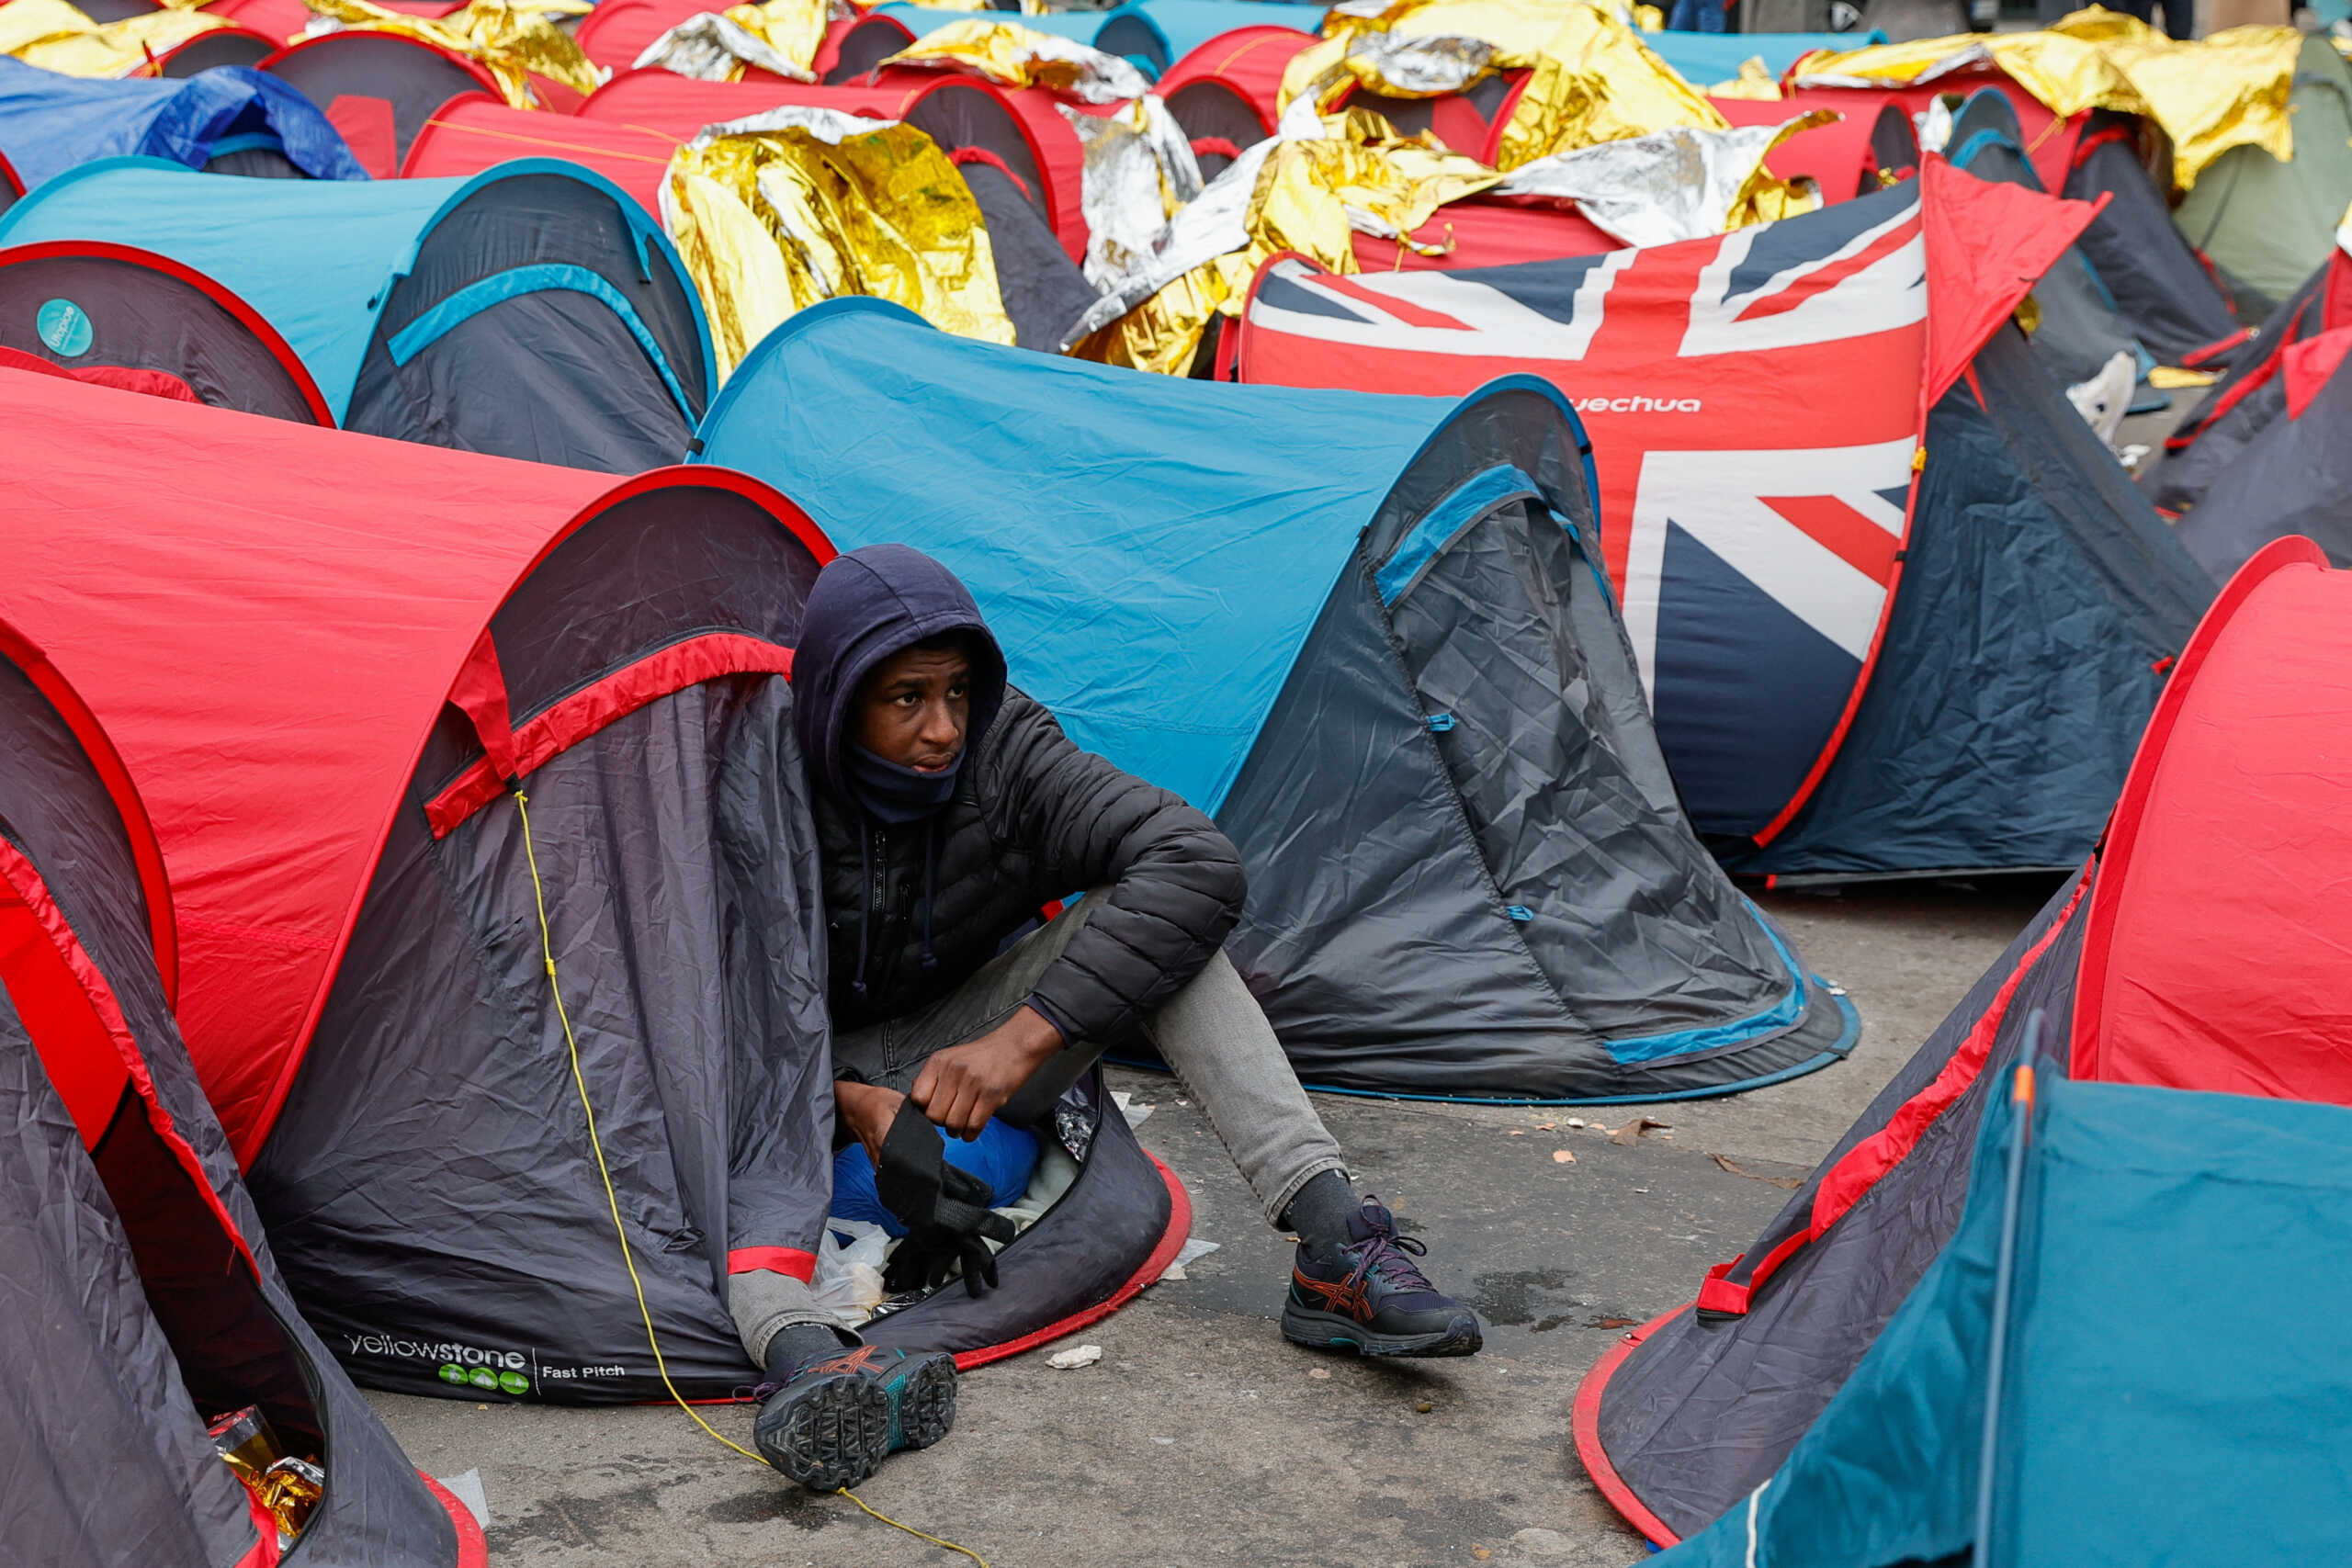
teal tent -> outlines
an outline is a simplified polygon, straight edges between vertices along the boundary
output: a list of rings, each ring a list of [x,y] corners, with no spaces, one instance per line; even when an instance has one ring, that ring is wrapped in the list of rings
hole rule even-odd
[[[2067,1079],[2025,1066],[1984,1119],[1960,1228],[1838,1395],[1776,1472],[1707,1529],[1657,1560],[1664,1568],[1894,1568],[1899,1564],[2313,1564],[2352,1562],[2352,1474],[2343,1436],[2352,1426],[2352,1352],[2343,1330],[2342,1290],[2352,1274],[2352,1110],[2313,1103]]]
[[[244,395],[254,377],[233,369],[264,346],[320,421],[372,434],[568,466],[632,473],[678,459],[717,380],[700,299],[657,221],[616,186],[576,164],[537,159],[511,162],[469,177],[376,181],[296,181],[203,175],[155,158],[110,158],[82,164],[48,181],[0,215],[0,342],[76,368],[99,363],[161,370],[186,379],[205,401],[277,413]],[[49,322],[37,339],[8,335],[38,314]]]

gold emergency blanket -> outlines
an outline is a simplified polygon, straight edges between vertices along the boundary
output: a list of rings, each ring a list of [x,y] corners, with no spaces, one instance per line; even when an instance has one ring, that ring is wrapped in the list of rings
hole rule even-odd
[[[1498,136],[1497,166],[1507,170],[1543,156],[1677,127],[1720,130],[1728,127],[1702,94],[1647,48],[1637,32],[1597,6],[1569,0],[1397,0],[1374,17],[1329,13],[1323,40],[1296,55],[1285,70],[1281,102],[1306,98],[1326,110],[1351,86],[1399,98],[1459,91],[1493,71],[1525,70],[1531,73]]]
[[[2302,36],[2288,26],[2228,28],[2199,41],[2174,41],[2134,18],[2094,6],[2075,12],[2044,31],[1926,39],[1839,53],[1815,52],[1799,61],[1794,85],[1897,85],[1926,83],[1974,65],[1995,65],[2055,114],[2064,118],[2092,107],[2148,116],[2174,143],[2174,184],[2185,191],[2221,153],[2236,145],[2256,145],[2284,162],[2293,155],[2288,101]]]
[[[829,26],[837,14],[835,0],[762,0],[690,17],[665,30],[633,61],[634,68],[660,68],[701,80],[736,81],[753,66],[793,80],[814,83],[813,65]]]
[[[662,188],[662,219],[706,306],[722,378],[767,333],[800,309],[842,295],[870,295],[896,301],[946,331],[1010,346],[1015,332],[1002,306],[986,221],[958,172],[930,137],[904,122],[867,119],[828,109],[790,107],[707,129],[673,156]]]
[[[231,25],[226,19],[184,10],[159,10],[101,25],[66,0],[12,0],[0,6],[0,53],[62,74],[97,78],[133,76],[147,72],[150,61],[199,35]]]
[[[1778,81],[1760,56],[1752,56],[1742,62],[1736,77],[1707,86],[1705,93],[1709,98],[1757,101],[1780,101],[1783,96]]]
[[[1070,39],[1025,28],[1016,23],[970,19],[952,23],[930,32],[882,63],[930,69],[964,69],[1007,87],[1039,86],[1072,94],[1089,103],[1105,104],[1140,97],[1149,90],[1149,84],[1131,62]]]
[[[490,72],[509,106],[525,109],[544,107],[529,81],[534,74],[584,95],[594,92],[605,76],[553,18],[583,15],[593,7],[588,0],[470,0],[464,9],[440,18],[424,18],[384,8],[364,0],[305,0],[311,10],[352,30],[385,32],[417,39],[474,61]]]

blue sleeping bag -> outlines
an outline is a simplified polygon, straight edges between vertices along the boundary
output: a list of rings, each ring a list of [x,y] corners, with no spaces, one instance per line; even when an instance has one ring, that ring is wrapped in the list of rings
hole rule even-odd
[[[972,1143],[942,1135],[947,1162],[981,1179],[989,1187],[989,1206],[1004,1207],[1018,1201],[1026,1190],[1039,1157],[1038,1141],[1032,1134],[992,1119]],[[876,1172],[864,1145],[854,1143],[835,1155],[831,1216],[878,1224],[892,1238],[907,1235],[907,1227],[884,1206],[878,1195]]]

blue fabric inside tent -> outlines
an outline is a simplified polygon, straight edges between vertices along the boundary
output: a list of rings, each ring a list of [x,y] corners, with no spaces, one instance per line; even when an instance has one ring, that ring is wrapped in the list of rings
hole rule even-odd
[[[338,423],[342,423],[390,285],[409,271],[417,250],[443,216],[484,183],[524,175],[553,173],[606,191],[637,232],[639,254],[669,243],[641,207],[601,176],[572,164],[522,159],[473,176],[330,183],[203,175],[150,159],[116,159],[83,165],[65,179],[29,195],[0,216],[0,245],[67,239],[110,242],[159,254],[207,275],[251,305],[284,337],[310,372]]]
[[[223,141],[260,135],[306,174],[322,180],[365,181],[368,178],[326,117],[304,96],[278,78],[244,67],[218,67],[185,79],[85,79],[64,75],[0,56],[0,149],[28,190],[76,165],[108,157],[141,154],[201,169]]]
[[[1237,777],[1357,540],[1411,458],[1462,405],[1453,400],[1218,384],[1149,375],[989,345],[937,331],[907,310],[874,299],[840,299],[797,313],[739,365],[701,426],[702,457],[785,485],[840,547],[900,541],[937,557],[967,580],[1012,660],[1012,680],[1055,711],[1075,740],[1215,814]]]

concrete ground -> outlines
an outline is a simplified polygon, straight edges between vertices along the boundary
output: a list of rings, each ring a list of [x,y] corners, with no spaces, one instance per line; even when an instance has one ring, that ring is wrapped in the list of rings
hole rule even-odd
[[[897,1457],[859,1493],[875,1509],[967,1546],[998,1568],[1067,1568],[1073,1564],[1415,1568],[1481,1562],[1615,1568],[1645,1554],[1585,1477],[1568,1445],[1569,1405],[1580,1376],[1623,1329],[1688,1299],[1708,1265],[1738,1253],[1785,1200],[1781,1179],[1804,1174],[2021,926],[2051,888],[2046,880],[1768,898],[1811,965],[1848,988],[1866,1024],[1852,1059],[1804,1078],[1733,1099],[1650,1108],[1668,1126],[1625,1146],[1569,1116],[1618,1127],[1636,1112],[1472,1108],[1317,1097],[1322,1111],[1373,1189],[1431,1245],[1428,1270],[1441,1286],[1471,1298],[1489,1325],[1485,1353],[1461,1361],[1369,1365],[1287,1347],[1274,1324],[1287,1258],[1200,1115],[1159,1077],[1122,1073],[1117,1084],[1157,1108],[1138,1135],[1187,1182],[1195,1201],[1194,1235],[1220,1247],[1073,1341],[1103,1348],[1096,1365],[1057,1372],[1040,1351],[968,1376],[955,1435],[932,1451]],[[417,1465],[443,1478],[479,1472],[495,1563],[940,1568],[966,1560],[866,1517],[845,1498],[806,1495],[710,1440],[674,1407],[585,1411],[371,1395]],[[749,1443],[749,1408],[710,1410],[719,1429]]]

